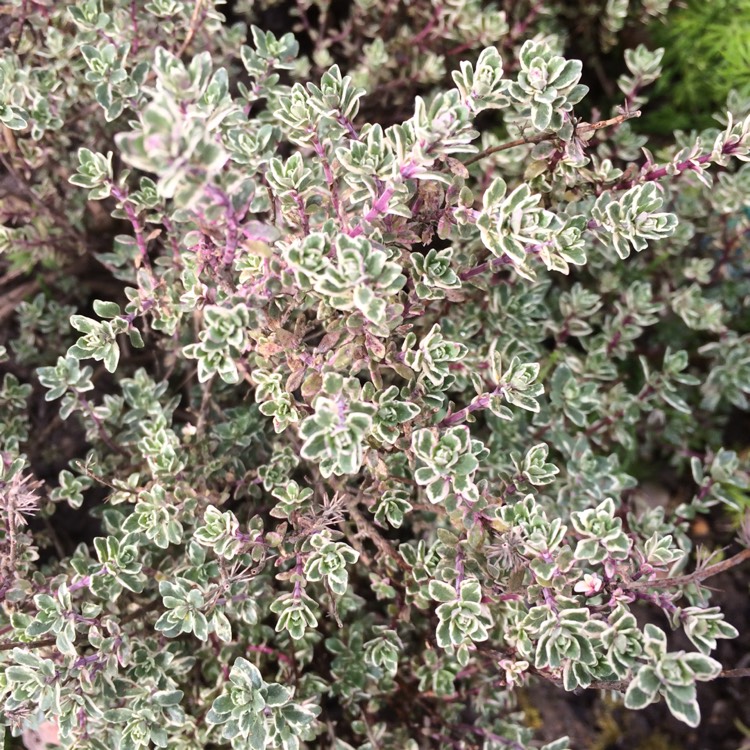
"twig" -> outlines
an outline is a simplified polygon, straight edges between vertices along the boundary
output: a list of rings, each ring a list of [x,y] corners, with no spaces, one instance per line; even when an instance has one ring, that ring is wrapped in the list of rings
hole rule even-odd
[[[700,568],[692,573],[669,578],[664,578],[651,581],[636,581],[628,582],[628,588],[633,589],[644,589],[656,587],[662,588],[666,587],[681,586],[700,582],[708,578],[724,572],[740,564],[750,558],[750,549],[745,549],[733,556],[727,559],[710,566],[704,568]]]
[[[411,567],[396,551],[393,547],[378,531],[375,527],[360,511],[357,507],[356,501],[353,497],[352,501],[348,504],[347,509],[359,532],[371,540],[381,553],[389,557],[405,572],[411,573]]]
[[[37,280],[26,282],[13,290],[3,294],[3,301],[0,305],[0,324],[17,312],[18,304],[22,301],[31,297],[33,293],[37,291],[39,284]]]
[[[360,714],[362,718],[363,722],[365,726],[367,736],[370,742],[371,747],[375,750],[380,750],[381,747],[377,740],[373,734],[372,729],[368,720],[364,709],[360,704]]]
[[[94,424],[103,442],[113,451],[125,457],[130,457],[130,454],[124,449],[116,444],[104,424],[103,420],[97,415],[93,406],[86,398],[79,393],[76,394],[78,402],[86,412]]]
[[[743,678],[750,677],[750,668],[738,668],[734,669],[728,669],[724,670],[719,674],[719,678]]]
[[[16,153],[18,149],[13,131],[3,124],[0,127],[3,136],[3,140],[5,147],[5,151],[12,156]]]
[[[30,649],[41,648],[53,645],[57,642],[55,638],[48,638],[40,640],[27,642],[16,641],[0,644],[0,651],[7,651],[17,647]]]
[[[80,242],[80,237],[70,225],[69,221],[65,215],[49,205],[49,200],[42,199],[15,168],[11,161],[6,159],[4,154],[0,153],[0,161],[8,173],[13,179],[21,192],[28,196],[38,209],[50,217],[55,225],[62,229],[69,235],[71,235]]]
[[[489,148],[467,160],[464,164],[468,166],[490,155],[526,144],[534,144],[549,140],[553,140],[559,137],[557,133],[544,133],[529,137],[522,137],[512,141]],[[618,125],[627,120],[641,116],[640,110],[621,114],[615,117],[593,123],[581,123],[575,127],[575,136],[581,135],[608,127]]]
[[[193,39],[196,33],[198,25],[198,18],[202,8],[203,0],[195,0],[195,4],[191,18],[188,32],[183,42],[179,48],[176,54],[178,58],[182,56]]]
[[[196,427],[196,436],[198,439],[202,438],[205,428],[208,409],[212,395],[212,388],[214,377],[213,376],[201,386],[202,394],[201,404],[199,409]]]

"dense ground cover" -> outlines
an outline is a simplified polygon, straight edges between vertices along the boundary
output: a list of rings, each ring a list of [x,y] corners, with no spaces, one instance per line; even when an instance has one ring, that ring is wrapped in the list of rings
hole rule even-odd
[[[737,748],[750,730],[745,683],[748,647],[750,301],[750,94],[741,70],[742,40],[719,52],[715,21],[696,5],[670,11],[668,0],[598,3],[361,0],[354,2],[13,1],[2,6],[0,82],[0,713],[10,748],[42,727],[66,747],[425,749],[430,748]],[[694,71],[721,64],[705,102]],[[691,58],[673,39],[676,28],[701,37]],[[723,13],[746,13],[745,3],[726,3]]]

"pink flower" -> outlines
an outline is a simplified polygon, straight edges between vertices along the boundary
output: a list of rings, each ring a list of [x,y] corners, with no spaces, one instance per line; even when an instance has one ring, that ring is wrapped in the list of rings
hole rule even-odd
[[[592,596],[598,593],[601,589],[603,585],[603,579],[597,574],[584,574],[583,579],[576,583],[574,587],[574,592],[584,594],[587,596]]]

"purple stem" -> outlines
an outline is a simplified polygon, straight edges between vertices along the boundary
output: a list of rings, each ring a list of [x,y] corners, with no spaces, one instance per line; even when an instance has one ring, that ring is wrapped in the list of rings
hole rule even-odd
[[[456,566],[457,576],[455,584],[455,589],[458,596],[460,597],[461,587],[465,577],[464,558],[463,550],[459,547],[456,557]]]
[[[180,249],[176,239],[176,234],[171,221],[168,217],[164,216],[162,222],[167,232],[172,250],[173,260],[174,263],[177,268],[182,268],[182,265]]]
[[[86,576],[78,581],[72,584],[68,587],[68,591],[72,593],[73,592],[83,588],[87,588],[90,584],[91,580],[91,576]]]
[[[528,11],[523,21],[520,21],[515,24],[506,38],[506,45],[510,46],[523,35],[539,14],[544,3],[540,2],[536,2]]]
[[[430,33],[435,26],[440,17],[441,13],[439,6],[433,10],[433,13],[430,19],[421,31],[414,36],[412,40],[412,45],[422,48],[421,43]]]
[[[337,118],[338,123],[344,127],[348,132],[351,138],[355,140],[359,141],[360,139],[359,135],[354,127],[353,123],[346,117],[342,114],[339,114]]]
[[[512,265],[512,260],[508,257],[504,255],[499,258],[494,258],[466,271],[459,274],[459,278],[464,281],[484,273],[491,269],[494,270],[498,267],[505,265]]]
[[[304,202],[301,196],[295,190],[294,194],[294,198],[302,223],[303,232],[306,236],[310,234],[309,218],[306,212]]]
[[[354,237],[360,236],[364,231],[364,224],[368,223],[376,219],[380,215],[386,212],[389,202],[395,191],[393,187],[385,187],[374,202],[371,208],[363,218],[363,222],[348,232],[349,236]],[[418,166],[410,161],[400,167],[400,174],[403,179],[410,179],[418,171]],[[429,148],[425,153],[429,153]]]
[[[78,401],[85,409],[95,425],[103,442],[110,448],[121,455],[126,456],[127,454],[125,450],[119,446],[115,444],[112,438],[101,419],[96,414],[94,409],[88,400],[79,393],[75,393]]]
[[[144,267],[148,270],[151,276],[153,277],[146,241],[144,235],[144,228],[133,207],[128,201],[128,192],[112,184],[111,189],[112,194],[122,205],[133,228],[136,241]]]
[[[638,591],[630,592],[637,600],[646,601],[659,607],[666,612],[670,613],[674,612],[677,608],[676,606],[666,594],[654,594]]]
[[[302,596],[302,588],[303,566],[301,560],[298,555],[295,568],[295,572],[298,577],[296,582],[294,586],[293,597],[296,599],[300,599]]]
[[[331,197],[332,204],[340,225],[346,232],[347,223],[346,218],[341,205],[338,190],[333,173],[324,148],[317,136],[313,136],[312,144],[316,153],[322,164]]]
[[[439,423],[438,427],[447,427],[459,424],[465,420],[469,414],[487,408],[492,394],[484,394],[474,401],[468,406],[446,417]]]
[[[230,266],[234,261],[239,241],[239,236],[241,229],[238,218],[229,196],[214,186],[210,185],[206,187],[206,192],[213,197],[225,208],[227,225],[225,236],[226,242],[221,261],[223,265]]]
[[[264,645],[248,645],[245,649],[249,652],[263,653],[264,654],[273,656],[281,661],[291,663],[291,659],[288,655]]]
[[[624,328],[632,322],[632,316],[629,314],[623,318],[614,334],[608,343],[606,349],[606,355],[609,357],[621,341]]]
[[[364,217],[362,222],[348,232],[349,236],[354,237],[360,236],[364,231],[364,225],[372,221],[386,211],[389,202],[394,192],[393,187],[386,187],[373,204],[371,208]]]
[[[545,602],[555,614],[558,610],[556,601],[550,589],[546,587],[542,587],[542,591]]]
[[[621,182],[614,186],[613,191],[626,189],[630,188],[639,183],[656,180],[669,175],[673,168],[679,174],[685,171],[694,170],[696,164],[705,164],[710,162],[712,158],[712,153],[708,152],[694,159],[687,159],[674,165],[667,165],[659,167],[653,167],[639,177]],[[730,143],[725,143],[722,148],[722,155],[730,155],[737,151],[740,144],[738,140]]]
[[[133,29],[132,52],[134,54],[138,52],[139,46],[139,34],[137,14],[136,0],[131,0],[130,7],[130,16],[132,21]]]

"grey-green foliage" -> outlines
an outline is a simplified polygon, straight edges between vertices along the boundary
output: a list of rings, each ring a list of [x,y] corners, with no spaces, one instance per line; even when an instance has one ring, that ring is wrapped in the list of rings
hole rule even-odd
[[[564,140],[569,140],[573,134],[573,129],[569,114],[573,108],[587,93],[589,88],[579,83],[583,64],[577,60],[566,60],[562,57],[554,54],[548,45],[528,40],[522,47],[519,53],[520,70],[516,80],[509,85],[508,90],[513,101],[530,120],[534,128],[541,131],[551,129],[559,133]]]
[[[16,736],[47,719],[65,747],[294,748],[413,750],[426,744],[539,747],[515,697],[518,684],[546,678],[567,691],[608,688],[634,709],[663,698],[674,715],[693,726],[699,721],[696,683],[717,677],[716,644],[739,633],[710,600],[714,560],[694,553],[689,526],[701,513],[727,511],[747,547],[748,457],[727,428],[750,394],[747,169],[750,147],[750,102],[733,93],[715,128],[680,134],[653,153],[622,115],[595,126],[581,122],[584,61],[564,59],[562,28],[552,4],[538,3],[520,25],[492,3],[413,1],[402,15],[377,2],[357,3],[338,33],[323,6],[307,58],[294,37],[224,23],[220,3],[85,1],[45,6],[12,0],[23,18],[0,65],[0,112],[12,198],[1,197],[0,260],[3,284],[22,278],[31,300],[0,308],[12,321],[0,350],[5,373],[0,388],[0,723]],[[659,77],[661,53],[640,47],[625,53],[627,72],[617,83],[629,109],[648,102],[643,89]],[[61,503],[83,523],[96,518],[96,537],[68,549],[53,537]],[[690,490],[681,504],[649,500],[644,493],[668,471]],[[600,23],[611,37],[625,24],[628,3],[609,3]],[[659,621],[684,632],[695,651],[675,651]],[[54,457],[63,430],[81,443],[73,456]],[[258,13],[253,4],[237,2],[235,12]]]
[[[317,706],[305,705],[292,702],[293,690],[278,683],[266,683],[255,665],[243,658],[238,656],[229,673],[229,683],[221,695],[215,699],[205,719],[210,725],[221,725],[223,738],[244,741],[244,746],[257,750],[268,748],[282,748],[286,750],[294,750],[300,746],[299,739],[305,735],[304,730],[320,711]]]
[[[625,699],[625,705],[630,708],[641,708],[654,701],[657,695],[663,695],[672,713],[690,726],[697,726],[700,720],[700,715],[697,704],[695,682],[710,680],[717,677],[722,667],[717,661],[701,653],[667,652],[665,634],[654,625],[647,624],[644,631],[644,653],[650,657],[651,664],[641,667],[630,684]]]

